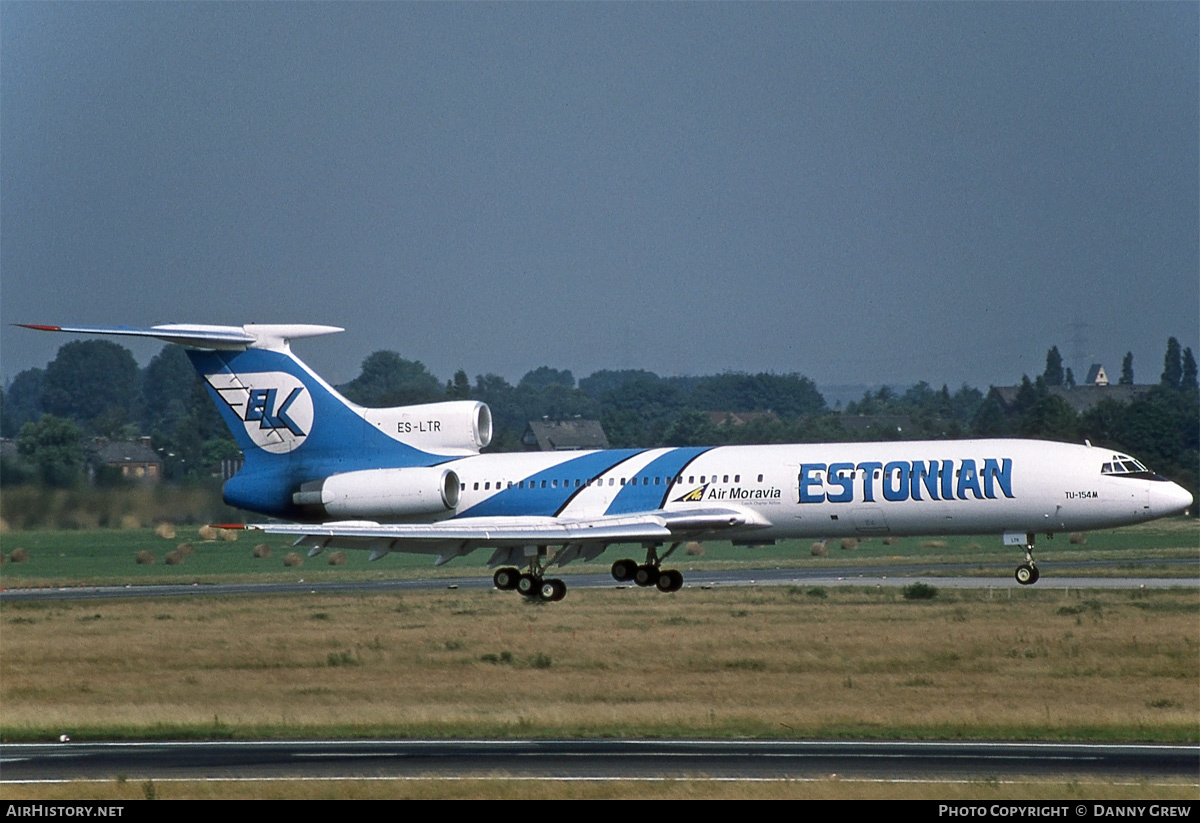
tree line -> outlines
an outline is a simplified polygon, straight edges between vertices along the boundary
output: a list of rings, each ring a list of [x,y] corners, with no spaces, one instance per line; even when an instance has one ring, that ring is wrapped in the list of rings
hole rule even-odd
[[[635,447],[1015,436],[1092,443],[1127,451],[1195,492],[1200,461],[1197,371],[1194,353],[1169,339],[1159,380],[1128,402],[1106,399],[1080,414],[1061,396],[1076,383],[1055,346],[1047,354],[1045,371],[1033,379],[1023,375],[1014,403],[1005,403],[996,390],[984,392],[964,384],[955,391],[921,382],[903,391],[884,386],[839,409],[830,409],[812,381],[800,374],[732,373],[667,378],[645,370],[601,370],[577,381],[571,371],[542,366],[527,373],[515,385],[495,374],[477,375],[472,383],[464,369],[443,383],[421,363],[385,349],[368,355],[355,378],[338,388],[350,401],[377,408],[465,398],[483,401],[492,408],[495,434],[489,451],[517,450],[528,420],[599,419],[613,447]],[[0,435],[16,440],[19,458],[0,465],[0,483],[78,484],[94,438],[129,439],[148,434],[170,480],[208,477],[217,462],[240,454],[181,347],[167,346],[141,369],[126,348],[109,341],[74,341],[63,345],[46,368],[21,371],[0,396]],[[1126,354],[1118,384],[1133,385],[1132,354]]]

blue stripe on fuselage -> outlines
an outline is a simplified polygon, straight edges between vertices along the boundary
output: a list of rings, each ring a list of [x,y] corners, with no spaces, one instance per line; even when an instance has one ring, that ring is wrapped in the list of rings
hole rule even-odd
[[[661,509],[664,504],[673,479],[683,468],[702,454],[709,451],[711,447],[675,448],[650,462],[623,486],[606,511],[607,515],[623,514]],[[663,478],[665,485],[655,483],[655,478]]]
[[[588,480],[593,480],[624,461],[645,451],[641,449],[622,449],[592,452],[562,462],[535,473],[459,513],[456,517],[504,516],[513,515],[557,516],[574,495],[586,489]]]

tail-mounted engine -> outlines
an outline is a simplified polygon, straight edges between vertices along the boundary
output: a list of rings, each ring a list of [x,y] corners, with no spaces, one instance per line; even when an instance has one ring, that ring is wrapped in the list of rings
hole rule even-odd
[[[475,401],[448,401],[448,402],[376,409],[362,409],[361,413],[365,419],[390,437],[427,452],[442,454],[474,454],[489,444],[492,437],[492,419],[489,407],[483,403]]]
[[[375,520],[439,514],[451,511],[458,505],[461,487],[457,474],[449,469],[436,467],[366,470],[339,474],[303,484],[293,495],[293,502],[314,519],[368,519]]]

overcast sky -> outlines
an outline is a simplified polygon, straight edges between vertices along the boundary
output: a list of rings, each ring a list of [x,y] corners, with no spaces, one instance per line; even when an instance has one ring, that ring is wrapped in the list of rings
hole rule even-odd
[[[353,378],[366,354],[383,347],[425,362],[435,374],[496,372],[514,381],[540,364],[571,369],[578,378],[602,368],[644,368],[666,375],[745,371],[801,372],[820,383],[1007,384],[1040,372],[1051,344],[1078,370],[1100,360],[1114,376],[1131,349],[1138,382],[1157,382],[1168,336],[1200,351],[1199,3],[81,3],[1,2],[0,27],[0,365],[5,379],[50,360],[65,338],[11,328],[13,322],[99,324],[302,322],[345,326],[347,333],[298,345],[298,353],[334,383]],[[144,364],[158,346],[131,346]]]

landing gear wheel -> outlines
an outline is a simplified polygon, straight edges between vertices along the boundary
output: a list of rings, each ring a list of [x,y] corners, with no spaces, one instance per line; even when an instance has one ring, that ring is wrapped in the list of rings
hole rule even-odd
[[[1037,567],[1030,563],[1026,563],[1017,567],[1015,574],[1015,578],[1018,583],[1022,585],[1030,585],[1037,582],[1040,576]]]
[[[638,567],[634,576],[634,581],[638,586],[643,587],[655,586],[658,582],[661,576],[659,569],[654,566],[648,565],[643,565]]]
[[[564,582],[558,579],[548,579],[541,582],[539,593],[542,600],[549,602],[556,602],[561,600],[565,597],[567,588]]]
[[[525,572],[518,577],[516,585],[516,590],[522,595],[528,597],[539,596],[541,585],[541,581],[533,575]]]
[[[661,571],[658,579],[656,585],[659,591],[666,593],[675,592],[682,588],[683,582],[683,575],[678,571],[673,569]]]
[[[510,591],[517,587],[520,574],[518,569],[510,567],[503,567],[496,571],[493,578],[494,584],[497,589],[504,591]]]
[[[622,559],[613,563],[611,570],[612,577],[619,582],[626,582],[634,579],[637,572],[637,565],[632,559]]]

